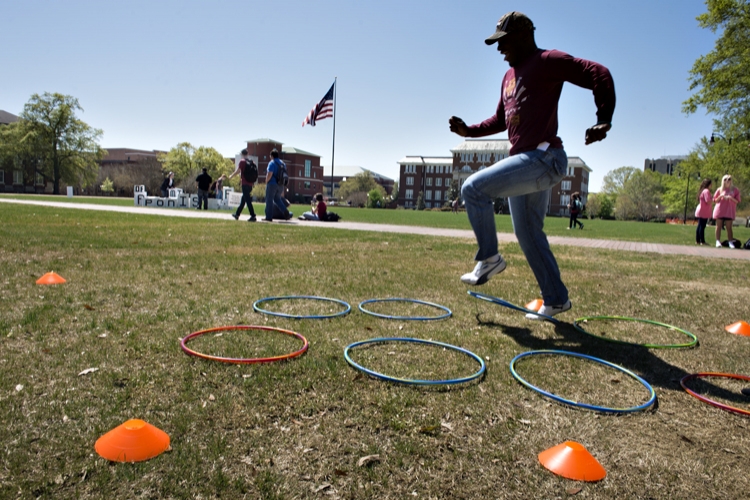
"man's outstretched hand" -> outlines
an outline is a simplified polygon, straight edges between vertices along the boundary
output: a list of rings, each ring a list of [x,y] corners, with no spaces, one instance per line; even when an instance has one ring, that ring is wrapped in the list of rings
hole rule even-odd
[[[460,136],[465,137],[467,136],[467,126],[464,121],[460,117],[452,116],[449,120],[450,131],[455,133]]]
[[[598,124],[586,130],[585,137],[585,144],[588,145],[602,140],[606,138],[608,132],[611,128],[611,124]]]

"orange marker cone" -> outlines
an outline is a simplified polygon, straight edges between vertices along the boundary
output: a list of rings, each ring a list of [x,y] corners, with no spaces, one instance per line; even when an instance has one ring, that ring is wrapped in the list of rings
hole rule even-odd
[[[66,280],[59,275],[54,272],[50,272],[45,274],[40,278],[36,282],[36,284],[41,285],[46,285],[61,284],[66,283]]]
[[[725,330],[731,333],[744,336],[750,336],[750,324],[744,321],[740,321],[733,324],[726,326]]]
[[[534,311],[538,312],[541,307],[543,304],[543,300],[541,299],[535,299],[525,305],[525,308]]]
[[[107,460],[119,462],[135,462],[147,460],[157,456],[169,448],[170,438],[165,432],[140,419],[131,419],[101,436],[95,443],[95,449],[98,454]]]
[[[538,455],[539,462],[546,468],[554,473],[566,478],[579,481],[595,482],[603,479],[606,475],[606,471],[601,465],[588,451],[584,446],[578,443],[570,441],[565,442],[542,452]]]

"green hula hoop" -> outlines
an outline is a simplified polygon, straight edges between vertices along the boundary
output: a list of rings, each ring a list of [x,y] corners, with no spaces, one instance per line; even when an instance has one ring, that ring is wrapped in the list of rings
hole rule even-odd
[[[578,318],[573,322],[573,326],[580,332],[605,341],[620,344],[650,348],[655,349],[666,349],[689,348],[695,347],[698,342],[696,335],[683,329],[664,323],[651,320],[619,316],[589,316]],[[584,329],[579,323],[593,320],[616,320],[638,322],[664,327],[668,329],[676,331],[685,335],[691,340],[686,343],[664,344],[641,343],[637,343],[609,338],[594,334]]]

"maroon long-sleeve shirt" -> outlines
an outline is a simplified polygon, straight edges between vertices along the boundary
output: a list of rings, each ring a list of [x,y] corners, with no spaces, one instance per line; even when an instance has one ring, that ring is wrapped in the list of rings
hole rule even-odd
[[[558,124],[558,104],[564,81],[593,91],[597,113],[597,124],[611,123],[616,101],[613,78],[607,68],[595,62],[573,57],[561,51],[539,49],[518,66],[509,68],[503,79],[501,97],[495,115],[478,124],[468,127],[468,137],[482,137],[507,130],[511,145],[510,154],[512,155],[536,149],[541,143],[548,142],[552,148],[562,148],[562,140],[557,136]]]

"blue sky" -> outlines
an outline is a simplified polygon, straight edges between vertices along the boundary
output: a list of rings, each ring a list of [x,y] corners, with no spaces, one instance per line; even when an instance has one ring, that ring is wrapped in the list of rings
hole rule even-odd
[[[584,130],[596,122],[592,93],[567,84],[560,102],[560,133],[569,156],[580,156],[593,170],[590,191],[597,191],[606,172],[622,166],[643,167],[644,159],[686,153],[704,136],[711,135],[712,119],[701,112],[687,117],[681,111],[681,103],[689,96],[687,74],[696,58],[712,49],[716,35],[698,27],[695,17],[706,10],[702,0],[527,0],[523,2],[394,0],[157,1],[3,0],[0,4],[0,109],[18,114],[33,93],[56,92],[76,96],[84,109],[83,120],[104,131],[102,146],[166,150],[183,141],[215,148],[226,156],[234,156],[249,139],[268,137],[321,156],[321,163],[330,167],[333,120],[323,120],[314,128],[300,126],[305,116],[338,76],[335,165],[358,165],[398,179],[398,161],[405,155],[446,156],[463,139],[448,132],[448,118],[455,114],[474,124],[492,115],[498,102],[500,81],[507,67],[500,54],[483,43],[502,14],[519,9],[535,22],[537,44],[603,63],[614,75],[618,101],[609,138],[599,144],[584,146]]]

